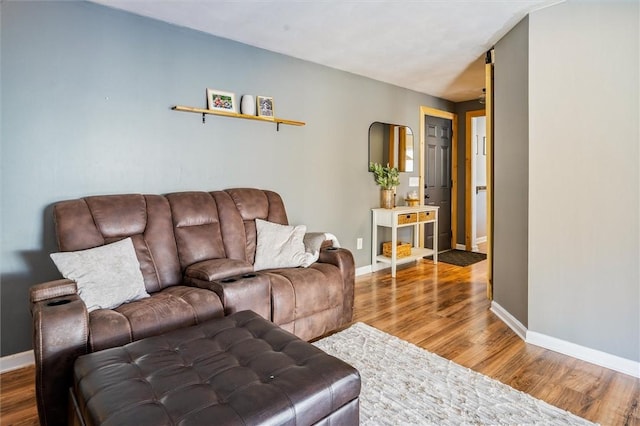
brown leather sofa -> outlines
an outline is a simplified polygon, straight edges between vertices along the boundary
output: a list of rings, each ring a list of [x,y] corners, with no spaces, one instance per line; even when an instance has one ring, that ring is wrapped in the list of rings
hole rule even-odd
[[[114,309],[99,309],[89,313],[78,294],[75,282],[65,279],[34,285],[30,291],[36,373],[36,394],[41,425],[67,424],[68,390],[71,384],[73,363],[79,355],[117,346],[249,308],[306,341],[335,330],[352,320],[355,269],[352,255],[348,250],[324,244],[317,262],[306,268],[284,268],[254,272],[253,265],[257,241],[256,218],[285,225],[288,221],[283,201],[277,193],[259,189],[241,188],[209,192],[181,192],[164,195],[143,195],[137,194],[96,196],[60,202],[54,206],[54,221],[60,251],[76,251],[100,246],[131,237],[141,269],[146,289],[151,297],[124,304]]]

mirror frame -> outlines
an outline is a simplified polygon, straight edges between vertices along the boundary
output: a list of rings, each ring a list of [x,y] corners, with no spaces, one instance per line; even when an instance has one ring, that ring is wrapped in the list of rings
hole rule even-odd
[[[375,121],[369,126],[368,137],[368,157],[367,170],[370,162],[379,163],[385,165],[388,163],[393,167],[397,167],[400,172],[412,173],[415,168],[415,162],[414,131],[408,126]],[[373,133],[376,127],[382,126],[379,132]],[[411,161],[410,167],[407,167],[408,161]],[[406,159],[412,157],[410,160]]]

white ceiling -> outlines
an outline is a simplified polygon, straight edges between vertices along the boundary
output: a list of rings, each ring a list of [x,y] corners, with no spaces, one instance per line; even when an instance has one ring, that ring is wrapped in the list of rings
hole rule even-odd
[[[529,12],[560,2],[557,0],[287,0],[92,0],[97,3],[131,12],[309,61],[457,102],[479,98],[484,86],[484,54]]]

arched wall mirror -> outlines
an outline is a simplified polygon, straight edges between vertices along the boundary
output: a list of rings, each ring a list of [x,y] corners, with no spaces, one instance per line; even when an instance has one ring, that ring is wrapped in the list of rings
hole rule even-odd
[[[413,172],[414,168],[414,140],[412,130],[409,126],[377,122],[373,122],[369,129],[369,162],[378,163],[384,165],[388,164],[393,167],[397,167],[400,172]]]

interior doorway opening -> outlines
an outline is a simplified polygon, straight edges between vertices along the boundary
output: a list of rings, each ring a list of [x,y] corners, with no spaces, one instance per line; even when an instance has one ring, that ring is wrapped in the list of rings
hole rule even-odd
[[[469,251],[482,252],[486,253],[487,245],[487,219],[488,215],[487,208],[487,161],[488,143],[485,110],[476,110],[466,112],[465,138],[466,142],[466,168],[465,173],[466,177],[465,200],[466,207],[465,212],[465,249]]]

